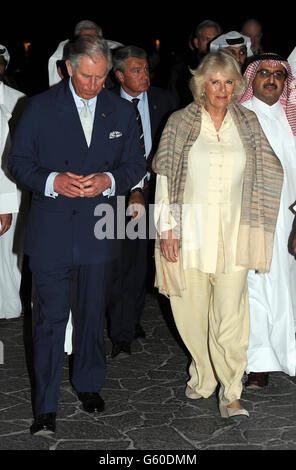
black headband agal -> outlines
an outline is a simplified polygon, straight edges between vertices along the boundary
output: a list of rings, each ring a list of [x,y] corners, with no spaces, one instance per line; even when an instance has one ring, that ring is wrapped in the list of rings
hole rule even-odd
[[[237,37],[239,38],[230,39],[226,39],[227,44],[229,45],[233,45],[244,44],[244,38],[242,37]]]

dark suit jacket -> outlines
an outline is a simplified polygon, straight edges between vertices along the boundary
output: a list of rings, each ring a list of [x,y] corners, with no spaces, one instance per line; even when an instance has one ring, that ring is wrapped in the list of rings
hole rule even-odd
[[[60,195],[55,199],[44,196],[45,185],[48,176],[52,171],[63,172],[69,171],[81,175],[109,171],[113,174],[116,184],[116,195],[123,195],[145,175],[145,167],[139,143],[139,138],[133,105],[104,89],[98,94],[91,145],[87,146],[80,120],[72,94],[67,81],[59,84],[47,91],[32,98],[16,131],[8,161],[8,168],[15,179],[29,188],[33,192],[31,210],[27,229],[26,248],[27,254],[38,257],[41,263],[51,265],[100,263],[113,258],[115,253],[115,241],[110,239],[98,240],[94,234],[94,228],[99,219],[107,215],[101,210],[101,216],[95,216],[95,208],[100,204],[108,204],[107,213],[116,223],[116,197],[108,198],[102,195],[94,198],[77,198],[71,199]]]
[[[177,104],[175,99],[172,93],[167,90],[157,87],[150,86],[147,92],[150,117],[151,132],[152,142],[152,148],[150,153],[147,159],[147,165],[151,173],[151,163],[155,152],[156,152],[163,129],[169,116],[173,111],[177,109]],[[118,96],[120,93],[120,87],[112,89]]]

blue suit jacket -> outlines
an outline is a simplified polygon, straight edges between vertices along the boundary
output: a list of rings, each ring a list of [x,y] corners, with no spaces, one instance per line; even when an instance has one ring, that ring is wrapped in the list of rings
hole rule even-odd
[[[59,265],[99,263],[112,259],[117,254],[116,242],[112,236],[112,225],[114,221],[114,235],[116,239],[116,197],[108,198],[102,195],[94,198],[79,198],[71,199],[60,195],[55,199],[44,196],[45,185],[48,176],[52,171],[63,172],[69,171],[81,175],[107,171],[112,172],[116,185],[116,196],[123,195],[142,178],[146,170],[146,164],[140,149],[139,136],[133,105],[104,88],[99,94],[97,100],[91,145],[87,146],[77,109],[67,80],[31,99],[16,131],[8,161],[8,169],[16,180],[30,189],[33,193],[26,240],[26,253],[39,259],[41,263],[54,266]],[[94,228],[100,217],[106,218],[108,214],[108,238],[100,240],[95,237]],[[101,216],[95,216],[95,208],[100,204],[107,204],[106,209],[107,213],[101,210]]]

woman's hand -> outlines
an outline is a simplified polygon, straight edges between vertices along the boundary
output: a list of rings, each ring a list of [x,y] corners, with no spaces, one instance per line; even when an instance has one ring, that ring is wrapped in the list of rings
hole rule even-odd
[[[160,245],[162,257],[163,255],[167,260],[171,262],[175,262],[177,261],[179,249],[178,248],[178,239],[174,238],[173,234],[173,230],[172,229],[161,233]]]

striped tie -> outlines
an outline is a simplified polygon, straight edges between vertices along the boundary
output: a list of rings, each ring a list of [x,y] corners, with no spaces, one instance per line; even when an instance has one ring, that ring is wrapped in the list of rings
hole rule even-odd
[[[140,114],[138,107],[139,99],[137,98],[132,99],[132,101],[134,104],[136,112],[136,118],[138,123],[140,138],[141,149],[142,148],[145,159],[146,159],[145,146],[144,138],[144,134],[143,129],[142,122]]]

